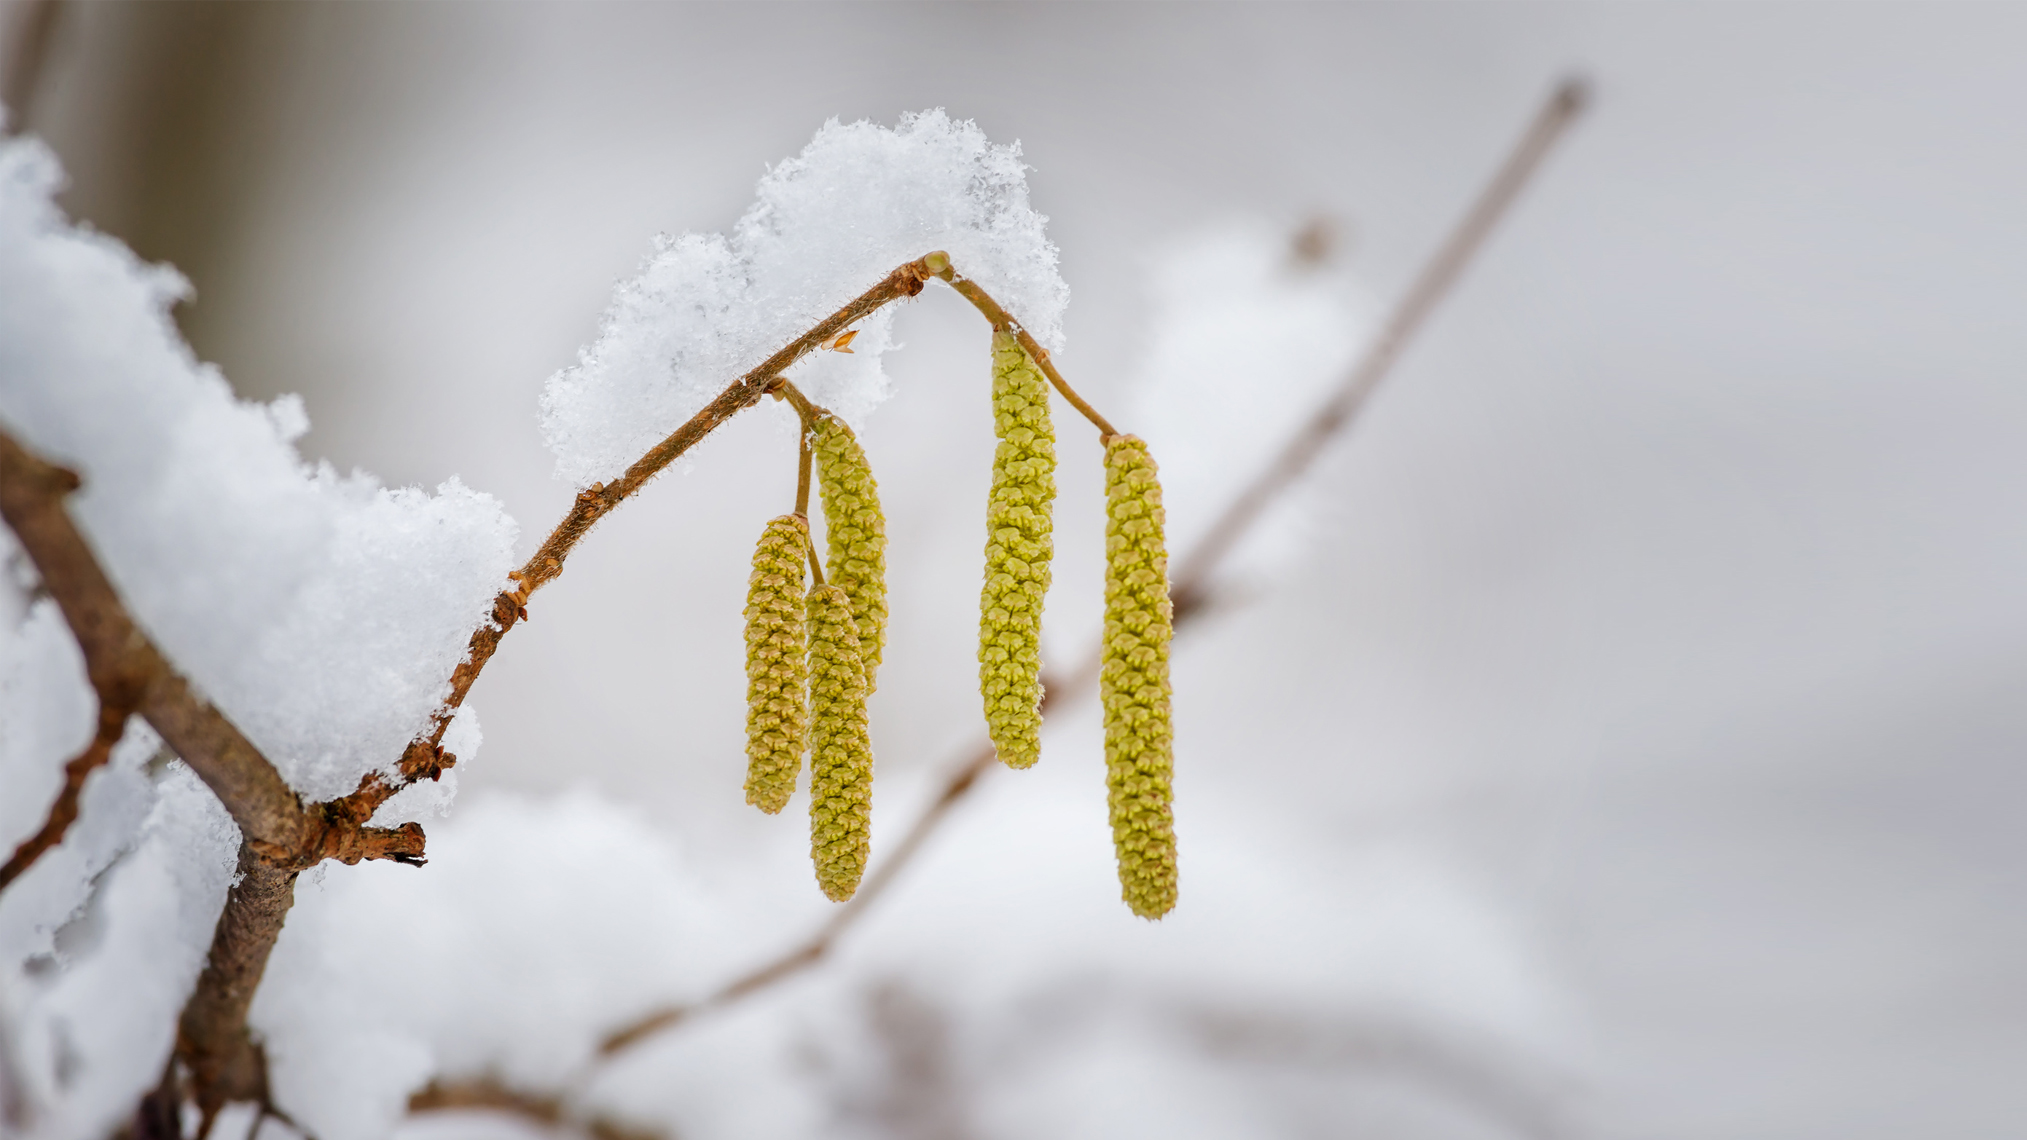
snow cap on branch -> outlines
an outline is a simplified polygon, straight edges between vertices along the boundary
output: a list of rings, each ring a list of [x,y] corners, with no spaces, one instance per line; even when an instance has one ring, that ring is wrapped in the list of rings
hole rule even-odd
[[[194,359],[168,312],[189,288],[171,268],[146,266],[116,240],[70,223],[51,199],[62,178],[54,156],[39,141],[0,139],[0,421],[27,447],[82,474],[84,487],[67,504],[129,610],[169,659],[254,742],[307,801],[350,793],[365,773],[389,766],[429,723],[473,629],[486,620],[511,561],[514,526],[495,500],[451,480],[431,494],[305,464],[292,444],[309,426],[301,401],[291,395],[264,405],[237,400],[217,369]],[[43,762],[59,768],[67,757],[52,752]]]
[[[612,479],[746,371],[880,280],[896,266],[938,249],[1003,303],[1047,350],[1060,349],[1068,290],[1057,269],[1058,252],[1043,232],[1046,218],[1031,209],[1018,144],[994,145],[974,123],[935,110],[905,115],[893,129],[866,122],[828,122],[801,153],[770,170],[731,236],[693,234],[660,239],[638,275],[618,285],[596,341],[582,350],[577,364],[554,375],[542,399],[543,428],[561,477],[581,486]],[[788,372],[799,388],[856,427],[890,393],[881,355],[893,346],[891,305],[861,322],[849,353],[816,351]]]

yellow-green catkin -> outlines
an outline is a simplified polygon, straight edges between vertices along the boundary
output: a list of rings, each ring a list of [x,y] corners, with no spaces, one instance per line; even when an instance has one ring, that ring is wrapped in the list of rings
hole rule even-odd
[[[860,643],[847,594],[833,584],[815,587],[808,596],[811,721],[811,852],[818,884],[830,900],[844,902],[855,893],[868,859],[872,760],[865,705],[866,690]]]
[[[793,794],[807,740],[806,626],[803,601],[804,568],[809,539],[806,519],[794,514],[774,518],[766,525],[753,557],[745,616],[748,688],[748,772],[745,788],[746,801],[769,814],[779,813]]]
[[[829,584],[840,587],[849,598],[864,662],[867,693],[876,690],[876,672],[881,660],[888,612],[886,585],[886,532],[876,484],[863,449],[849,428],[834,416],[819,418],[814,435],[814,449],[827,534],[826,578]]]
[[[998,330],[993,339],[993,408],[998,439],[987,511],[987,536],[979,651],[981,689],[989,733],[1000,759],[1013,768],[1027,768],[1038,760],[1041,698],[1039,646],[1043,602],[1050,583],[1055,456],[1046,379],[1012,334]]]
[[[1174,906],[1177,895],[1177,867],[1172,815],[1172,744],[1169,651],[1172,632],[1172,608],[1168,591],[1163,508],[1155,464],[1142,440],[1126,434],[1106,440],[1107,562],[1101,689],[1110,812],[1123,899],[1137,916],[1159,919]]]

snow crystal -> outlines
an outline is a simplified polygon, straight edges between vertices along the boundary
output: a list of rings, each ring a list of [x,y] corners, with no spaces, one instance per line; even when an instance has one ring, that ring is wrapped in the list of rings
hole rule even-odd
[[[1369,335],[1371,304],[1350,276],[1328,265],[1303,264],[1293,257],[1289,236],[1264,223],[1249,221],[1219,225],[1182,239],[1154,260],[1152,288],[1154,313],[1130,421],[1160,462],[1170,550],[1177,554],[1188,550],[1246,483],[1264,469],[1280,446],[1335,388]],[[1256,530],[1242,558],[1257,568],[1279,562],[1297,545],[1302,511],[1285,505]]]
[[[1060,349],[1068,291],[1057,270],[1057,251],[1044,234],[1045,217],[1031,210],[1018,145],[993,145],[976,125],[936,110],[904,116],[893,130],[866,122],[827,122],[801,154],[770,170],[731,236],[690,234],[660,240],[638,275],[618,286],[596,342],[581,351],[578,364],[553,376],[542,400],[544,434],[558,461],[558,475],[580,486],[614,478],[734,380],[903,263],[942,248],[960,272],[980,282],[1050,350]],[[893,346],[891,305],[861,323],[851,353],[814,352],[788,373],[811,397],[857,425],[889,393],[881,357]]]
[[[189,290],[172,269],[145,266],[115,240],[68,224],[50,200],[61,176],[48,149],[33,140],[0,141],[0,420],[28,446],[81,472],[85,483],[70,508],[132,612],[170,658],[262,749],[299,793],[314,801],[345,794],[365,773],[391,765],[446,695],[448,677],[510,568],[514,526],[494,500],[450,480],[432,495],[304,465],[291,444],[309,422],[299,400],[288,396],[265,406],[236,400],[216,368],[196,362],[169,318],[169,307]]]

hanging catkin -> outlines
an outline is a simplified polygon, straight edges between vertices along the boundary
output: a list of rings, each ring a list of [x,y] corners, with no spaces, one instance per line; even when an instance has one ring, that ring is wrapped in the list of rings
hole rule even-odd
[[[1124,434],[1107,439],[1107,570],[1100,688],[1108,775],[1108,798],[1123,899],[1137,916],[1159,919],[1175,905],[1177,891],[1176,855],[1172,821],[1172,746],[1169,669],[1172,611],[1168,590],[1163,511],[1156,466],[1140,438]]]
[[[813,440],[827,535],[826,580],[842,589],[850,600],[865,667],[865,684],[868,695],[876,689],[876,672],[881,660],[887,615],[885,572],[886,535],[876,484],[863,450],[850,429],[833,415],[818,418]]]
[[[809,543],[806,519],[794,514],[774,518],[766,525],[753,557],[745,616],[748,688],[747,747],[749,766],[745,789],[746,800],[770,815],[780,811],[793,793],[807,739],[806,670],[805,658],[806,630],[802,601],[805,559]]]
[[[987,537],[979,652],[981,688],[989,733],[1000,759],[1013,768],[1026,768],[1038,760],[1041,697],[1039,647],[1042,606],[1050,581],[1055,459],[1046,380],[1012,334],[998,330],[993,339],[993,406],[998,439],[987,511]]]
[[[811,850],[816,876],[824,893],[835,902],[849,899],[858,887],[868,857],[872,761],[865,706],[866,691],[859,639],[846,593],[832,584],[814,588],[808,595],[811,717]]]

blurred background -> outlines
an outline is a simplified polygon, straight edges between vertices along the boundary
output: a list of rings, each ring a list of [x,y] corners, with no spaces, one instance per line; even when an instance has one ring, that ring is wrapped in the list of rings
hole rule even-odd
[[[658,233],[729,228],[761,174],[824,123],[941,107],[1022,148],[1073,293],[1063,371],[1104,409],[1161,406],[1164,298],[1189,251],[1236,233],[1287,244],[1320,218],[1347,322],[1369,328],[1444,234],[1559,78],[1587,75],[1595,102],[1304,495],[1278,555],[1250,560],[1176,652],[1181,908],[1148,926],[1115,902],[1095,717],[1085,705],[1055,719],[1038,770],[991,777],[819,973],[641,1051],[608,1099],[631,1118],[680,1135],[787,1134],[753,1105],[802,1097],[796,1132],[864,1136],[2017,1137],[2027,1133],[2027,701],[2027,67],[2027,8],[2009,6],[81,4],[13,1],[0,11],[9,128],[45,137],[70,171],[69,210],[192,279],[183,328],[246,398],[302,393],[312,421],[304,456],[427,487],[454,475],[505,502],[530,549],[570,501],[538,436],[535,402]],[[752,536],[793,490],[779,422],[743,416],[594,534],[473,691],[487,746],[463,768],[457,813],[595,797],[666,838],[725,917],[702,988],[790,944],[822,916],[796,825],[742,805],[742,591]],[[978,732],[972,646],[988,422],[983,332],[958,301],[933,291],[900,319],[895,396],[866,431],[893,534],[893,635],[872,713],[881,773],[874,857]],[[1080,655],[1099,615],[1097,446],[1066,429],[1049,659]],[[696,1076],[759,1034],[770,1062],[729,1084]],[[1233,403],[1272,398],[1278,377],[1235,367]],[[509,1129],[477,1117],[410,1125],[417,1136]],[[1188,485],[1209,499],[1248,474],[1215,468]]]

